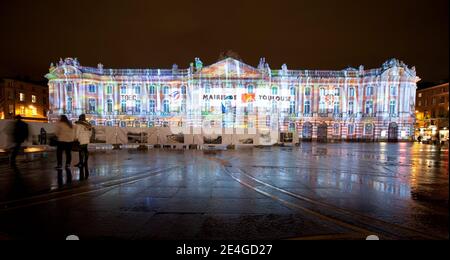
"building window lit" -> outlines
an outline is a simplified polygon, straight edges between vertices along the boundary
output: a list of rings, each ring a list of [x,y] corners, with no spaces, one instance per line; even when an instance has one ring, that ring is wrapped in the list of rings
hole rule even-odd
[[[422,104],[422,101],[420,99],[418,102],[418,103],[419,108]]]
[[[134,90],[135,88],[135,93],[136,95],[140,95],[141,93],[141,89],[140,85],[135,85]]]
[[[107,85],[106,91],[108,95],[111,95],[113,91],[111,90],[113,89],[112,85]]]
[[[88,87],[89,94],[90,93],[96,93],[96,85],[92,84],[91,83]]]
[[[307,87],[306,89],[305,87],[305,96],[310,96],[311,94],[311,88]]]
[[[252,85],[248,85],[247,90],[248,88],[247,92],[250,93],[254,93],[254,86]]]
[[[291,96],[295,96],[296,95],[296,91],[295,87],[291,87],[290,90],[290,94]]]
[[[373,94],[373,87],[369,86],[366,88],[366,96],[372,96]]]
[[[94,99],[89,99],[88,102],[88,106],[89,104],[88,110],[90,113],[94,113],[96,110],[96,100]]]
[[[120,87],[120,91],[121,95],[126,95],[127,93],[127,86],[125,85],[121,85]]]
[[[37,99],[35,95],[32,95],[32,103],[36,103],[37,101]]]
[[[153,86],[152,84],[149,88],[149,94],[151,95],[155,95],[156,91],[154,84]]]
[[[19,93],[19,100],[23,102],[24,100],[25,102],[25,94],[23,93]]]
[[[163,103],[163,109],[164,113],[169,113],[170,111],[170,107],[169,102],[168,100],[164,100]]]
[[[140,113],[141,111],[141,102],[140,100],[136,100],[135,103],[135,111],[136,113]]]
[[[422,93],[419,93],[418,96],[420,99],[422,97]]]
[[[395,114],[396,110],[396,102],[395,100],[391,100],[390,103],[389,112],[391,115]]]
[[[72,111],[73,104],[72,99],[73,98],[69,97],[67,99],[66,107],[66,111],[67,113],[71,113]]]
[[[272,95],[278,95],[278,87],[274,86],[272,88]]]
[[[127,111],[127,105],[126,100],[121,100],[121,111],[122,113],[126,113]]]
[[[326,103],[324,101],[320,101],[319,104],[319,113],[327,113]]]
[[[350,89],[349,87],[349,97],[354,97],[355,95],[355,88],[351,87]]]
[[[169,93],[169,87],[168,86],[164,86],[163,89],[163,93],[164,95],[168,95]]]
[[[373,133],[373,124],[369,123],[366,123],[364,129],[364,134],[367,135],[372,135]]]
[[[155,113],[156,109],[155,100],[150,100],[149,103],[149,112],[154,113]]]
[[[325,88],[320,88],[319,91],[319,96],[323,97],[324,96],[326,95],[326,91]]]
[[[73,84],[72,83],[68,83],[67,82],[66,87],[67,92],[72,92],[73,90]]]
[[[182,86],[181,89],[181,93],[182,95],[186,95],[187,92],[186,87],[187,86]]]
[[[305,101],[304,108],[304,113],[306,114],[310,114],[311,112],[311,105],[310,101]]]
[[[334,96],[340,96],[340,89],[339,88],[335,88],[334,92]]]
[[[354,112],[354,103],[353,102],[349,102],[348,105],[348,114],[352,115]]]
[[[340,113],[340,106],[339,108],[340,104],[339,102],[334,102],[334,108],[333,112],[335,115]]]
[[[37,108],[33,106],[30,106],[31,114],[33,116],[37,116],[38,115],[37,110]]]
[[[334,124],[333,129],[334,135],[339,135],[340,133],[339,134],[340,130],[340,125],[338,124]]]
[[[365,112],[367,114],[372,114],[373,112],[373,101],[366,101]]]
[[[121,121],[120,124],[121,127],[126,127],[127,126],[127,122],[125,121]]]
[[[21,106],[20,109],[20,115],[25,116],[26,112],[26,110],[24,106]]]
[[[295,112],[295,101],[291,101],[290,104],[289,110],[289,114],[295,114],[296,110]]]
[[[113,125],[112,121],[107,121],[106,124],[108,127],[112,127]]]
[[[107,99],[107,111],[108,113],[112,113],[113,111],[113,102],[110,98],[108,101]]]
[[[394,86],[391,86],[390,89],[390,95],[392,96],[396,96],[397,92],[396,94],[397,91],[395,90],[398,89]]]
[[[355,125],[351,124],[349,125],[348,126],[348,135],[353,135],[354,133],[354,126]]]

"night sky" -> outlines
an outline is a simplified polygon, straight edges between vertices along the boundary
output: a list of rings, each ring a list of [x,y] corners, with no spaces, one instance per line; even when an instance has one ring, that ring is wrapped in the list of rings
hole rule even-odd
[[[449,0],[427,0],[325,1],[321,0],[263,1],[211,1],[177,1],[173,0],[155,1],[146,0],[136,1],[93,1],[1,0],[0,5],[0,77],[29,77],[35,80],[42,80],[51,62],[55,62],[61,57],[77,57],[82,65],[95,66],[100,62],[107,68],[170,68],[174,62],[184,69],[198,56],[206,65],[217,61],[220,53],[231,49],[239,54],[246,63],[256,66],[260,57],[265,57],[272,69],[279,69],[284,62],[292,69],[343,69],[349,66],[358,67],[361,63],[367,68],[379,67],[385,60],[395,57],[416,68],[423,81],[437,81],[448,78],[449,62]]]

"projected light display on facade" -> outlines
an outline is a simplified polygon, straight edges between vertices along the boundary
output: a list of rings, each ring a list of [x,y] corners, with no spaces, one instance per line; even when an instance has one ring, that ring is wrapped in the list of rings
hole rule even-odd
[[[198,57],[187,69],[179,69],[177,65],[170,69],[107,69],[100,64],[96,67],[81,66],[77,59],[68,58],[51,65],[48,73],[50,102],[49,120],[54,121],[62,114],[66,114],[75,121],[82,112],[87,115],[92,124],[103,126],[132,127],[179,126],[197,128],[221,127],[227,129],[249,129],[277,131],[283,133],[295,133],[303,140],[322,139],[383,140],[409,140],[413,135],[415,112],[414,108],[416,84],[420,80],[416,75],[416,70],[395,59],[386,62],[379,68],[366,70],[363,66],[336,71],[304,70],[289,70],[285,64],[281,69],[271,69],[263,57],[256,68],[232,58],[226,58],[208,66],[204,66]]]

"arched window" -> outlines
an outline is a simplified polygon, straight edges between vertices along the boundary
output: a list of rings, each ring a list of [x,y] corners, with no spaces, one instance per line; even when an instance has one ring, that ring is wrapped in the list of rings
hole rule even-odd
[[[108,99],[107,102],[107,111],[108,113],[112,113],[113,111],[113,101],[110,99]]]
[[[369,123],[366,123],[364,127],[364,134],[367,135],[372,135],[373,133],[373,124]]]
[[[126,113],[127,111],[127,104],[126,100],[121,100],[121,111],[122,113]]]
[[[186,88],[187,87],[183,85],[182,87],[181,85],[181,93],[182,95],[186,95],[187,91]]]
[[[335,135],[339,135],[340,133],[340,125],[336,123],[335,125],[334,123],[333,130],[333,134]]]
[[[135,103],[135,111],[136,113],[140,113],[141,111],[141,102],[140,100],[136,100]]]
[[[295,105],[295,101],[290,101],[289,112],[289,114],[295,114],[296,112]]]
[[[169,87],[170,86],[164,86],[163,89],[163,93],[164,95],[168,95],[170,90]]]
[[[121,85],[120,88],[120,94],[125,95],[127,94],[127,86],[125,85]]]
[[[335,103],[334,101],[334,108],[333,113],[335,114],[339,114],[340,112],[340,104],[337,100]]]
[[[107,85],[106,89],[106,93],[107,95],[111,95],[113,91],[113,86],[111,85]]]
[[[151,85],[149,88],[149,94],[151,95],[155,95],[156,91],[156,89],[154,85]]]
[[[91,114],[92,113],[96,112],[96,100],[92,98],[88,99],[88,110]]]
[[[349,87],[349,97],[354,97],[355,95],[355,88],[351,87],[350,89]]]
[[[120,124],[121,127],[126,127],[127,126],[127,122],[125,121],[121,121]]]
[[[373,101],[366,101],[365,112],[367,114],[372,114],[373,112]]]
[[[156,109],[155,100],[150,100],[149,103],[149,112],[151,113],[155,113]]]
[[[107,121],[106,124],[108,127],[112,127],[113,125],[112,121]]]
[[[311,94],[311,88],[310,87],[306,87],[305,90],[305,96],[310,96]]]
[[[164,100],[163,103],[163,109],[164,113],[170,113],[170,109],[169,100]]]
[[[272,86],[272,95],[278,95],[278,87],[276,86]]]
[[[391,100],[390,103],[389,109],[389,113],[392,115],[396,113],[396,102],[395,100]]]
[[[311,105],[310,101],[305,101],[304,106],[304,113],[306,114],[310,114],[311,112]]]
[[[353,124],[349,124],[347,130],[348,128],[347,132],[348,130],[348,135],[353,135],[354,133],[354,125]]]
[[[397,94],[397,87],[395,86],[391,86],[390,89],[390,95],[392,96],[396,96]]]

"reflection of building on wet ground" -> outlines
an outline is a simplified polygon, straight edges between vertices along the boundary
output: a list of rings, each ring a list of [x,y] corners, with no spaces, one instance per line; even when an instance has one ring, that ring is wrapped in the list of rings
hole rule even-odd
[[[218,126],[234,130],[243,129],[248,133],[251,129],[262,130],[270,130],[277,133],[277,140],[284,139],[288,141],[292,139],[328,141],[342,140],[363,141],[412,140],[414,135],[414,105],[417,81],[416,70],[395,59],[391,59],[377,69],[354,68],[332,71],[306,70],[292,70],[283,65],[281,69],[271,69],[268,63],[262,58],[257,68],[232,58],[227,58],[205,67],[198,58],[189,68],[182,69],[175,65],[170,69],[107,69],[100,64],[96,67],[81,66],[77,59],[67,58],[51,66],[47,75],[51,102],[49,118],[54,121],[62,114],[66,114],[75,121],[81,113],[86,114],[91,123],[98,126],[139,127],[167,126],[200,127],[210,128]],[[280,133],[291,133],[296,136],[283,135]],[[208,142],[218,142],[206,137]]]
[[[449,83],[448,83],[424,89],[418,90],[416,97],[416,118],[417,118],[415,131],[416,139],[419,138],[425,142],[448,142],[449,138]]]

